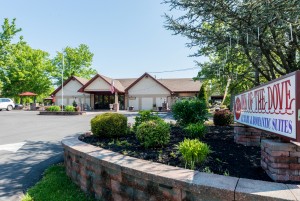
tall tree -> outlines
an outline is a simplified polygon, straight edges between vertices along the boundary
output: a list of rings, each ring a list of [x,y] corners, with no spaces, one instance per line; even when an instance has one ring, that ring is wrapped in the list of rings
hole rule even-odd
[[[67,47],[62,51],[64,52],[57,52],[57,53],[56,57],[52,61],[56,68],[53,74],[53,78],[55,79],[57,85],[61,84],[62,71],[62,67],[63,55],[64,57],[64,75],[63,80],[67,79],[71,76],[77,76],[89,79],[90,78],[97,73],[96,70],[91,67],[93,57],[93,53],[91,53],[88,46],[84,44],[80,44],[78,48],[75,48]]]
[[[9,68],[8,64],[7,66],[8,53],[10,49],[11,41],[16,35],[17,33],[21,31],[21,29],[16,27],[15,20],[14,18],[10,23],[9,19],[5,18],[2,27],[1,25],[2,29],[0,32],[0,91],[1,93],[2,83],[8,79],[5,75],[5,73]]]
[[[48,53],[40,50],[33,49],[22,40],[16,44],[12,44],[10,49],[8,52],[6,64],[9,66],[4,72],[5,81],[3,81],[3,90],[2,92],[4,96],[13,97],[18,97],[18,93],[19,94],[25,91],[30,91],[36,93],[41,96],[45,96],[49,94],[52,89],[52,84],[50,74],[53,70],[53,67]]]
[[[256,0],[183,0],[164,0],[165,3],[170,5],[171,10],[176,9],[180,10],[182,15],[177,18],[166,14],[166,28],[184,36],[191,40],[188,46],[192,47],[194,46],[199,47],[199,51],[193,56],[212,56],[213,60],[210,64],[205,66],[211,68],[215,75],[218,75],[225,62],[227,67],[221,74],[232,81],[234,76],[247,80],[257,85],[261,82],[268,81],[296,70],[300,69],[300,60],[299,56],[300,48],[300,4],[299,0],[270,0],[266,1]],[[246,71],[239,69],[241,64],[247,67]]]

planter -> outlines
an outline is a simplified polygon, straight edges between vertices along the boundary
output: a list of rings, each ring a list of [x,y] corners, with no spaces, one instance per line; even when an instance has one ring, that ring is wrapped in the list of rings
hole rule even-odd
[[[75,115],[81,115],[86,114],[86,112],[78,111],[74,112],[60,111],[55,112],[49,111],[40,111],[40,113],[38,114],[43,115],[70,115],[68,116]]]
[[[64,148],[64,161],[66,168],[67,175],[83,190],[90,193],[99,199],[110,200],[170,200],[182,201],[187,200],[204,200],[208,201],[217,200],[241,200],[245,201],[249,200],[297,200],[296,197],[300,189],[297,185],[291,185],[240,178],[206,173],[175,167],[153,162],[138,159],[120,154],[84,143],[75,137],[62,140],[62,144]]]

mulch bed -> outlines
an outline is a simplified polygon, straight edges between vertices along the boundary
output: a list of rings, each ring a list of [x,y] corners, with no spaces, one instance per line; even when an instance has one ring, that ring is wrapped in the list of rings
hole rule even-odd
[[[272,181],[261,167],[260,164],[260,160],[261,154],[260,147],[248,147],[234,143],[233,134],[233,127],[230,126],[226,127],[210,126],[209,131],[201,141],[207,143],[213,152],[212,152],[204,163],[196,166],[195,170],[223,175],[227,175],[237,177],[259,180]],[[80,136],[79,139],[84,142],[130,156],[142,159],[185,168],[185,164],[180,160],[180,156],[174,145],[175,145],[184,140],[185,134],[180,127],[172,127],[170,142],[168,146],[162,148],[144,149],[136,139],[134,135],[130,135],[116,139],[101,138],[90,136]]]

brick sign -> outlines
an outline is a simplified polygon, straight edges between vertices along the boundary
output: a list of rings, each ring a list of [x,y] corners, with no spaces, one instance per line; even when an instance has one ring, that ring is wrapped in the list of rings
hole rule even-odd
[[[300,70],[292,73],[267,83],[235,96],[234,113],[234,119],[236,122],[267,131],[298,141],[300,141]]]

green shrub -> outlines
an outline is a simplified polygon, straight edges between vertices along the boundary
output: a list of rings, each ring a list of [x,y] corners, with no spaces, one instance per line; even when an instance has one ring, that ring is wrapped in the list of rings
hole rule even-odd
[[[159,120],[152,120],[141,123],[137,128],[136,135],[136,136],[140,143],[145,147],[160,147],[169,143],[170,137],[170,128],[169,124],[163,121]]]
[[[192,100],[183,100],[177,101],[174,105],[173,103],[172,109],[173,115],[175,119],[181,125],[187,125],[191,123],[198,123],[196,122],[204,123],[207,119],[206,115],[208,114],[206,103],[204,100],[194,99]]]
[[[197,123],[195,124],[190,124],[184,128],[185,131],[189,137],[194,138],[200,138],[204,137],[207,132],[207,127],[202,123]]]
[[[213,115],[213,119],[214,125],[219,126],[226,126],[234,123],[233,113],[228,110],[220,110],[222,111],[215,112],[214,117]]]
[[[206,144],[202,142],[201,142],[197,139],[185,139],[184,141],[180,142],[177,146],[178,149],[180,154],[182,154],[183,158],[183,159],[185,162],[185,167],[190,166],[191,170],[195,168],[195,164],[199,164],[205,160],[210,152],[211,152],[210,147]]]
[[[204,82],[201,86],[198,96],[198,99],[201,100],[205,101],[207,107],[208,105],[208,101],[206,88],[206,84]]]
[[[67,105],[64,109],[65,111],[70,112],[74,112],[75,110],[74,106],[70,105]]]
[[[118,137],[127,134],[128,129],[127,128],[127,117],[121,114],[113,113],[103,113],[105,114],[98,115],[91,120],[91,130],[93,134],[93,135],[101,137]]]
[[[139,111],[139,116],[135,117],[135,122],[133,126],[133,130],[136,131],[138,126],[144,122],[152,120],[159,121],[163,121],[158,115],[154,113],[149,110],[142,110],[144,111]]]
[[[61,108],[58,106],[51,106],[49,107],[45,110],[50,111],[56,111],[54,112],[58,111],[61,111]]]

